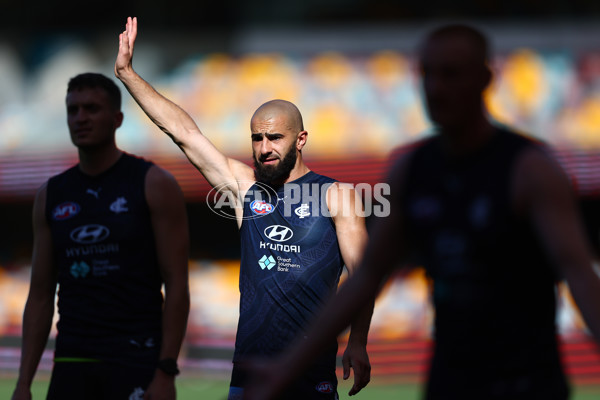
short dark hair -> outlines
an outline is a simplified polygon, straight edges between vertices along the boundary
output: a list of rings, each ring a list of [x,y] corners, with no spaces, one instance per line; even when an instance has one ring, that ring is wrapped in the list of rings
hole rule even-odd
[[[77,75],[69,80],[67,89],[67,93],[84,88],[101,88],[108,94],[109,100],[113,107],[117,110],[121,110],[121,93],[119,87],[114,82],[114,81],[102,74],[89,72]]]
[[[440,38],[451,36],[461,36],[466,38],[472,42],[477,53],[479,59],[485,66],[489,62],[491,55],[491,48],[489,40],[483,32],[472,26],[465,24],[456,23],[454,24],[449,24],[441,26],[435,29],[428,34],[425,41],[426,42]]]

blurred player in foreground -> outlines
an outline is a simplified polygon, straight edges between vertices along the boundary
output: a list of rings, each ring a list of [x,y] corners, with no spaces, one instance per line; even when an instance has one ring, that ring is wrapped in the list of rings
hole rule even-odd
[[[121,35],[115,73],[151,120],[170,136],[214,188],[232,200],[241,238],[242,253],[240,271],[240,310],[229,395],[230,400],[242,398],[247,379],[245,365],[248,359],[256,357],[271,357],[283,351],[296,336],[304,331],[309,322],[335,292],[344,264],[351,274],[358,264],[367,239],[364,219],[360,214],[362,201],[354,189],[311,171],[303,161],[302,152],[307,140],[300,112],[292,103],[281,100],[269,101],[258,108],[250,121],[254,168],[224,155],[204,136],[190,116],[182,109],[158,93],[134,71],[132,66],[133,48],[137,33],[137,19],[128,18],[126,29]],[[337,399],[337,381],[335,370],[337,347],[336,338],[332,336],[309,370],[301,376],[287,392],[282,395],[282,399]],[[345,379],[353,368],[354,384],[350,393],[355,394],[370,381],[370,365],[365,350],[373,303],[365,303],[365,307],[354,317],[348,344],[343,358]]]
[[[433,282],[433,301],[435,308],[435,347],[425,391],[425,399],[551,399],[562,400],[568,397],[568,385],[560,361],[555,324],[556,282],[565,279],[593,335],[600,340],[600,281],[594,272],[570,183],[561,169],[540,143],[489,123],[481,95],[493,78],[488,63],[488,41],[478,30],[462,25],[447,25],[439,28],[427,36],[420,50],[420,67],[428,112],[437,129],[437,134],[420,142],[393,166],[388,179],[391,186],[391,211],[390,216],[376,219],[361,267],[314,322],[306,340],[301,340],[279,359],[265,365],[255,364],[255,379],[247,392],[247,400],[265,400],[273,398],[320,350],[325,342],[342,330],[365,301],[373,299],[393,268],[399,264],[424,265]]]
[[[79,164],[52,178],[38,190],[33,211],[34,245],[30,288],[23,319],[23,339],[20,373],[12,400],[31,400],[30,388],[51,328],[57,283],[59,317],[53,368],[47,400],[175,399],[175,376],[178,372],[176,362],[185,332],[189,308],[188,269],[188,235],[186,211],[182,192],[172,176],[152,163],[121,151],[115,144],[115,132],[123,121],[120,90],[112,80],[100,74],[84,73],[69,80],[66,98],[67,121],[72,141],[78,150]],[[163,282],[165,290],[164,302],[161,290]]]

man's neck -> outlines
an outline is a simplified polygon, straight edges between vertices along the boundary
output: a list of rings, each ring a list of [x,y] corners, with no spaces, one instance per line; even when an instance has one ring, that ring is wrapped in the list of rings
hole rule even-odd
[[[472,153],[483,147],[491,138],[497,129],[489,122],[489,120],[483,116],[467,124],[455,127],[441,127],[441,134],[443,151],[451,157],[458,157]]]
[[[308,173],[310,170],[306,164],[304,164],[301,157],[299,156],[297,160],[296,164],[290,173],[287,179],[282,183],[288,183],[296,180]]]
[[[117,162],[122,154],[122,151],[115,146],[107,146],[109,147],[98,149],[99,148],[89,149],[84,149],[80,148],[78,151],[79,155],[79,167],[82,172],[88,175],[95,176],[100,174],[107,170]]]

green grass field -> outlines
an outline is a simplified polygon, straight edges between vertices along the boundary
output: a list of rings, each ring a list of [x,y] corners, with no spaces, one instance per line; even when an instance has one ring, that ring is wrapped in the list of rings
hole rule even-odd
[[[350,398],[347,393],[351,385],[347,382],[341,382],[339,391],[340,399],[369,400],[390,399],[415,400],[420,399],[420,389],[419,385],[403,384],[377,384],[376,380],[357,395]],[[215,379],[183,377],[177,380],[178,400],[225,400],[229,381],[222,379]],[[571,400],[600,400],[600,386],[574,386],[574,394]],[[14,377],[2,377],[0,381],[0,399],[9,400],[15,383]],[[47,378],[40,378],[34,383],[33,392],[33,400],[44,400],[48,383]]]

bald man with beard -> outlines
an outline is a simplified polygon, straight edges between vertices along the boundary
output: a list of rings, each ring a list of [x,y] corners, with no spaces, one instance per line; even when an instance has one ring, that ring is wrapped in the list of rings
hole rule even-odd
[[[283,100],[273,100],[259,106],[250,122],[254,168],[224,155],[204,136],[188,114],[156,91],[132,69],[133,48],[137,33],[137,19],[128,18],[126,29],[120,36],[120,44],[114,72],[151,120],[174,141],[213,187],[233,200],[241,238],[242,254],[240,272],[240,314],[237,332],[229,399],[242,399],[247,378],[244,366],[251,359],[272,357],[281,353],[294,339],[303,337],[305,329],[316,314],[336,291],[343,267],[351,274],[359,263],[367,238],[361,200],[352,187],[315,173],[305,164],[301,154],[309,136],[304,128],[301,114],[294,104]],[[335,373],[337,342],[333,337],[310,367],[280,398],[285,399],[337,399],[337,379]],[[371,301],[353,319],[348,345],[343,355],[344,379],[349,377],[351,367],[354,372],[354,383],[349,395],[359,392],[370,381],[370,366],[366,349],[367,336],[373,305]]]

